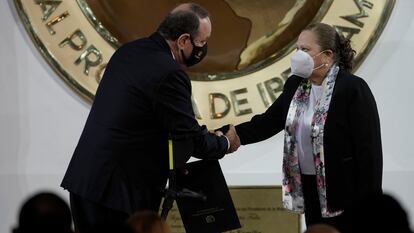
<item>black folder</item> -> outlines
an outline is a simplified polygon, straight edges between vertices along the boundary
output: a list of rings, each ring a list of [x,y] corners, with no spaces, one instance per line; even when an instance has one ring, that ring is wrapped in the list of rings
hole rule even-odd
[[[177,198],[176,202],[186,231],[188,233],[217,233],[237,229],[241,227],[238,216],[236,211],[226,182],[219,163],[217,160],[201,160],[195,162],[187,163],[185,167],[188,173],[177,172],[177,188],[187,194]]]

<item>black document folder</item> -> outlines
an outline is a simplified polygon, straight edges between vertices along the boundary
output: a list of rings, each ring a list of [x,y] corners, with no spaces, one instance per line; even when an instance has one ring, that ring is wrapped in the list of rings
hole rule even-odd
[[[188,194],[177,198],[177,205],[185,228],[187,233],[218,233],[240,228],[241,227],[229,190],[218,161],[199,160],[185,165],[188,175],[177,171],[177,188]]]

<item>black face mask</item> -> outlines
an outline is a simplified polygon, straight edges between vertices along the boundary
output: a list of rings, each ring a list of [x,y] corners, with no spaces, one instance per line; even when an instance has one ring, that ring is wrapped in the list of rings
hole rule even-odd
[[[194,65],[198,63],[206,56],[208,47],[207,45],[207,41],[203,46],[196,46],[193,40],[190,35],[190,40],[193,46],[193,49],[191,54],[187,59],[185,56],[183,50],[181,50],[181,53],[184,59],[184,62],[187,67],[193,66]]]

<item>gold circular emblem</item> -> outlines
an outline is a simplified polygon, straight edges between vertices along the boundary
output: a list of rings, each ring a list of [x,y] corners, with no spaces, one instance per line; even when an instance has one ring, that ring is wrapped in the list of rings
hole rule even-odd
[[[200,123],[212,128],[228,123],[236,124],[248,120],[255,114],[265,111],[282,91],[283,85],[290,72],[290,56],[294,49],[295,40],[303,28],[311,22],[323,22],[334,26],[339,33],[350,38],[357,53],[356,68],[360,65],[380,35],[392,11],[395,0],[345,0],[341,1],[325,0],[298,0],[294,1],[284,0],[280,1],[268,0],[247,1],[235,0],[201,0],[195,1],[206,7],[210,12],[213,27],[212,37],[209,41],[209,53],[202,63],[187,71],[192,79],[193,91],[193,105],[196,116]],[[18,12],[28,32],[44,57],[62,78],[81,95],[92,100],[107,63],[114,51],[123,43],[150,35],[171,9],[181,1],[145,0],[138,1],[122,0],[113,1],[105,0],[78,0],[74,1],[52,0],[14,0]]]

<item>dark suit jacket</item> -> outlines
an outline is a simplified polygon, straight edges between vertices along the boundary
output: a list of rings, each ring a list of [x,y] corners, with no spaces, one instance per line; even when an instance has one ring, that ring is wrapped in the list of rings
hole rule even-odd
[[[194,116],[191,99],[191,82],[187,75],[173,58],[170,48],[164,39],[158,33],[154,33],[151,37],[134,41],[124,45],[116,51],[109,61],[103,78],[100,83],[87,121],[64,178],[61,185],[65,189],[86,199],[108,207],[130,213],[143,208],[158,209],[158,206],[143,206],[153,201],[145,198],[153,198],[160,200],[168,175],[168,140],[169,135],[177,139],[177,144],[184,144],[179,153],[175,153],[175,160],[184,163],[192,156],[204,159],[218,159],[223,157],[227,149],[227,140],[223,137],[218,137],[212,134],[208,134],[205,128],[200,126]]]
[[[324,144],[328,206],[333,210],[344,208],[354,200],[362,198],[371,193],[382,192],[382,151],[380,131],[380,123],[375,100],[368,86],[364,80],[345,71],[340,70],[337,77],[324,130]],[[297,76],[292,76],[286,81],[283,92],[265,113],[253,117],[250,121],[236,126],[237,132],[243,145],[257,142],[269,138],[284,129],[287,115],[291,101],[298,86],[303,79]]]

